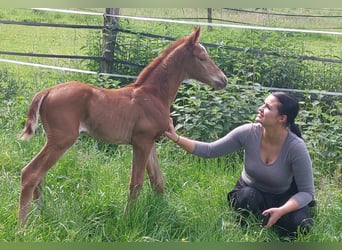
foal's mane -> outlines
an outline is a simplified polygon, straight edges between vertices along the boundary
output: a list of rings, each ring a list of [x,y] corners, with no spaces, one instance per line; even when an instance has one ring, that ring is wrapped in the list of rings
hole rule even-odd
[[[179,46],[184,43],[185,43],[188,38],[187,37],[183,37],[178,39],[168,46],[162,53],[162,54],[157,57],[147,66],[146,66],[138,76],[137,81],[136,79],[135,85],[141,85],[150,75],[156,67],[158,67],[161,62]]]

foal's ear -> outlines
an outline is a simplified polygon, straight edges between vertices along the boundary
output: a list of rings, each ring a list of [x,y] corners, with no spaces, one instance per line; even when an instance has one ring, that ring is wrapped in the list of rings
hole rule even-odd
[[[200,27],[196,27],[194,31],[190,34],[189,39],[189,43],[195,44],[196,43],[199,41],[200,33]]]

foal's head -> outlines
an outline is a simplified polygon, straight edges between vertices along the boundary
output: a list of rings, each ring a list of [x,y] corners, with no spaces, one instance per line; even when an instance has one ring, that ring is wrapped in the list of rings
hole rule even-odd
[[[186,71],[188,79],[194,79],[207,84],[211,86],[216,90],[224,88],[227,84],[227,80],[225,75],[216,65],[210,58],[206,50],[199,42],[200,32],[200,28],[198,27],[187,37],[186,41],[186,48],[190,51],[190,55],[187,59],[186,67],[185,71]]]

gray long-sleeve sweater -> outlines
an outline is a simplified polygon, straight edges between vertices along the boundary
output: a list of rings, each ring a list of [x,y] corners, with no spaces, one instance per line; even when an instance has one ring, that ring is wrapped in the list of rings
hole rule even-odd
[[[297,184],[298,192],[293,197],[298,203],[300,207],[303,207],[313,200],[314,192],[313,175],[311,159],[304,141],[293,133],[289,132],[281,151],[277,159],[273,164],[267,165],[261,159],[260,149],[262,132],[262,125],[258,123],[252,123],[239,126],[230,132],[225,136],[211,143],[200,142],[196,142],[195,147],[192,153],[201,157],[210,158],[222,156],[242,148],[244,149],[244,165],[241,176],[244,182],[248,185],[256,188],[264,192],[275,194],[279,194],[289,190],[293,176]]]

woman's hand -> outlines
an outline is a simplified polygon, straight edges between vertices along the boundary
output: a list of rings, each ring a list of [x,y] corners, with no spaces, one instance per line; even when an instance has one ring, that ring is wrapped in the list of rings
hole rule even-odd
[[[264,210],[262,213],[263,216],[266,216],[268,214],[270,215],[269,219],[266,225],[262,226],[265,228],[269,228],[273,226],[283,215],[283,213],[280,208],[269,208],[271,209]]]
[[[167,137],[173,141],[175,141],[175,142],[179,140],[179,136],[177,134],[175,130],[175,127],[174,127],[172,118],[170,118],[169,121],[169,126],[168,128],[164,133]]]
[[[290,198],[285,204],[280,207],[270,208],[263,211],[262,214],[264,216],[268,214],[270,215],[270,217],[267,224],[263,227],[268,228],[269,228],[273,226],[282,216],[286,214],[299,209],[300,208],[296,200]]]
[[[182,148],[188,152],[192,153],[195,147],[195,141],[191,139],[181,136],[180,136],[176,133],[172,118],[170,118],[169,123],[169,127],[164,133],[167,137],[173,141]]]

